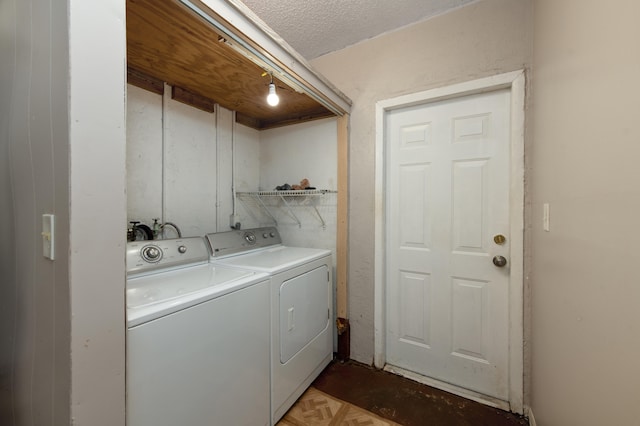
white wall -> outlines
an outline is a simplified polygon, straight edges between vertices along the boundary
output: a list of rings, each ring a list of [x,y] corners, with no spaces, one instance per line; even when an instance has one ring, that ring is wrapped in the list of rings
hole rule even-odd
[[[69,156],[60,161],[68,161],[69,169],[69,274],[71,309],[68,313],[71,317],[71,416],[73,425],[109,426],[122,425],[125,421],[125,253],[126,234],[122,226],[126,219],[126,133],[125,129],[126,53],[125,2],[118,0],[91,2],[83,0],[69,0],[69,101]],[[68,235],[63,227],[61,235]],[[68,218],[61,216],[62,224]],[[48,42],[47,34],[41,36]],[[69,420],[57,424],[69,424]]]
[[[531,146],[532,228],[532,379],[531,404],[538,425],[638,425],[640,366],[638,354],[640,350],[640,287],[636,269],[640,259],[637,246],[640,239],[640,169],[637,164],[640,153],[640,131],[636,125],[640,116],[640,50],[639,1],[615,0],[604,5],[599,2],[536,0],[534,22],[535,27],[532,95],[534,140]],[[550,233],[542,230],[542,203],[550,204]]]
[[[69,86],[68,7],[66,2],[54,6],[47,0],[0,1],[0,124],[0,424],[15,426],[39,424],[65,425],[70,423],[71,355],[69,252],[69,107],[68,92]],[[41,228],[41,213],[55,213],[57,218],[56,261],[52,262],[42,257]]]
[[[162,218],[163,160],[163,96],[131,85],[127,85],[127,177],[127,221],[136,220],[151,226],[154,218]]]
[[[217,114],[210,114],[170,99],[170,86],[165,87],[164,106],[161,96],[128,84],[127,113],[127,178],[128,220],[138,220],[151,226],[154,218],[175,222],[186,236],[202,236],[207,233],[228,230],[233,207],[231,175],[235,174],[236,191],[256,191],[260,188],[272,188],[285,182],[296,184],[306,177],[316,188],[334,190],[337,186],[337,127],[335,119],[326,119],[268,130],[261,132],[233,122],[233,112],[217,107]],[[336,201],[335,193],[320,197],[290,200],[294,213],[301,222],[301,227],[276,198],[265,200],[278,221],[283,236],[288,236],[289,244],[335,249]],[[236,210],[243,228],[272,225],[273,221],[258,204],[248,202],[237,201]],[[319,212],[309,206],[314,203]]]
[[[128,220],[138,220],[151,226],[155,217],[174,222],[180,227],[184,236],[201,236],[211,232],[229,230],[229,217],[233,209],[231,177],[235,173],[236,191],[256,191],[260,188],[270,190],[283,183],[298,184],[303,177],[309,179],[311,185],[321,189],[337,190],[337,119],[325,119],[263,131],[258,131],[233,122],[233,112],[217,107],[217,114],[210,114],[170,99],[171,87],[166,85],[164,97],[128,84],[127,111],[127,178]],[[327,194],[321,197],[288,199],[292,210],[283,207],[283,203],[277,198],[264,199],[276,219],[286,244],[336,250],[336,215],[337,199],[335,194]],[[237,202],[236,210],[243,228],[272,225],[273,221],[259,204],[243,198]],[[301,222],[300,226],[291,213]]]
[[[70,424],[100,426],[124,424],[125,403],[124,382],[124,235],[122,228],[125,212],[124,178],[125,174],[124,87],[125,65],[125,3],[113,0],[90,4],[75,0],[53,6],[47,1],[27,0],[0,3],[1,62],[0,104],[2,167],[0,171],[0,220],[2,231],[0,260],[2,281],[0,288],[2,336],[0,374],[1,404],[0,423],[10,425]],[[42,257],[41,217],[43,213],[55,213],[55,261]]]
[[[336,190],[337,170],[337,119],[325,119],[257,132],[246,129],[237,133],[235,162],[236,166],[237,191],[258,191],[258,185],[249,181],[259,179],[259,190],[270,191],[285,183],[298,184],[304,177],[309,180],[311,186],[321,189]],[[273,217],[269,215],[255,198],[243,196],[238,197],[237,211],[243,228],[249,228],[274,225],[275,218],[284,243],[290,245],[323,248],[335,250],[336,240],[337,200],[336,194],[327,194],[317,197],[286,197],[289,207],[278,197],[263,197],[262,201]],[[259,137],[259,142],[245,136],[250,134]]]
[[[285,183],[298,184],[305,177],[310,181],[310,185],[319,189],[337,190],[337,128],[336,119],[330,118],[266,130],[260,133],[260,190],[270,191]]]
[[[234,163],[235,187],[236,191],[259,191],[260,173],[260,131],[236,123],[234,127],[234,148],[235,150]]]
[[[374,305],[374,188],[375,106],[376,101],[401,95],[528,67],[530,60],[530,16],[531,2],[524,0],[481,0],[446,14],[312,60],[312,65],[354,101],[350,120],[349,177],[349,269],[348,273],[349,315],[351,326],[351,356],[356,360],[369,364],[373,363]]]
[[[215,232],[216,226],[217,163],[215,114],[209,113],[170,99],[171,90],[167,87],[165,91],[165,103],[164,130],[165,136],[163,186],[162,184],[164,202],[163,221],[170,221],[180,227],[183,236],[202,236],[208,232]]]
[[[275,187],[286,183],[298,185],[303,178],[307,178],[313,187],[335,191],[337,187],[337,119],[331,118],[250,133],[259,136],[259,142],[245,136],[249,131],[238,132],[236,140],[236,174],[238,191],[273,191]],[[279,197],[263,197],[262,201],[274,218],[264,211],[264,207],[252,197],[238,197],[237,210],[243,228],[249,228],[274,225],[273,218],[277,221],[279,231],[285,245],[328,249],[334,251],[334,266],[337,228],[337,195],[331,193],[315,197],[286,197],[287,206]],[[248,180],[259,179],[260,184],[249,184]]]
[[[217,226],[208,232],[226,231],[230,229],[230,217],[233,210],[233,193],[232,189],[233,161],[233,145],[234,131],[236,127],[235,122],[235,116],[233,112],[224,108],[217,106],[217,123],[216,154],[217,158],[216,171],[216,222]]]
[[[233,112],[218,106],[215,114],[202,111],[171,99],[171,86],[165,86],[164,97],[128,84],[127,109],[127,211],[128,221],[137,220],[151,227],[155,218],[160,218],[160,223],[173,222],[181,229],[183,236],[202,236],[207,233],[228,230],[233,207],[232,188],[232,146],[234,138],[237,152],[235,156],[238,187],[257,189],[259,180],[259,132],[241,125],[235,125]],[[177,237],[172,230],[167,230],[165,238]]]
[[[337,120],[330,118],[262,131],[260,135],[260,189],[270,192],[283,183],[299,184],[302,179],[307,178],[311,187],[335,191],[337,187]],[[278,198],[267,198],[263,199],[278,222],[279,231],[286,245],[332,249],[335,253],[337,214],[337,194],[327,194],[318,197],[286,198],[291,210]],[[264,225],[272,224],[267,217]]]

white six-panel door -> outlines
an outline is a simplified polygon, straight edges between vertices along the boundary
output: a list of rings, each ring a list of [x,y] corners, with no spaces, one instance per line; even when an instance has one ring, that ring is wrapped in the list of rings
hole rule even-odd
[[[501,400],[509,400],[509,282],[510,226],[509,222],[510,130],[510,90],[496,91],[388,111],[385,118],[386,164],[385,192],[387,217],[386,226],[386,363]],[[496,256],[503,256],[508,264],[499,268],[493,261]]]

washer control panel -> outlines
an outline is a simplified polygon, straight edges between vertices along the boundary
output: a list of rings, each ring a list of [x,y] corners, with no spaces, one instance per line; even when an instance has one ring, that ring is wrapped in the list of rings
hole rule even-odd
[[[268,247],[274,245],[282,244],[281,238],[276,227],[265,227],[263,228],[256,228],[244,230],[236,230],[232,231],[208,234],[207,237],[213,258],[255,249]]]
[[[130,242],[127,245],[127,252],[126,256],[127,268],[127,274],[147,272],[185,265],[201,263],[208,261],[209,255],[206,244],[203,238],[199,237],[194,237],[190,238],[185,238],[161,240],[145,240]]]

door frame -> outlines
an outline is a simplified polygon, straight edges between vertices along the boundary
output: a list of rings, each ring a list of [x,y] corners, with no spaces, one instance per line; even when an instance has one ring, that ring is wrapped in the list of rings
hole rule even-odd
[[[385,368],[386,360],[386,265],[385,238],[387,213],[385,196],[386,164],[387,155],[385,135],[385,120],[388,112],[397,109],[476,94],[504,89],[509,89],[511,94],[510,117],[510,233],[511,237],[509,299],[509,402],[509,406],[505,407],[497,400],[482,395],[389,366],[388,370],[422,381],[436,387],[445,387],[447,391],[490,405],[509,409],[516,413],[523,414],[524,372],[524,324],[523,320],[524,310],[524,167],[525,74],[524,70],[520,70],[489,77],[383,100],[376,102],[375,183],[375,195],[374,314],[374,365],[378,368]]]

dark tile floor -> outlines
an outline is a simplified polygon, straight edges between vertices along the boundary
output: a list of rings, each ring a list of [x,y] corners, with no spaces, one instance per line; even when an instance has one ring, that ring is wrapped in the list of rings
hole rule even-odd
[[[343,363],[334,362],[328,366],[312,385],[321,391],[405,426],[499,426],[528,425],[528,421],[524,418],[501,410],[483,405],[393,374],[358,363],[351,361]]]

